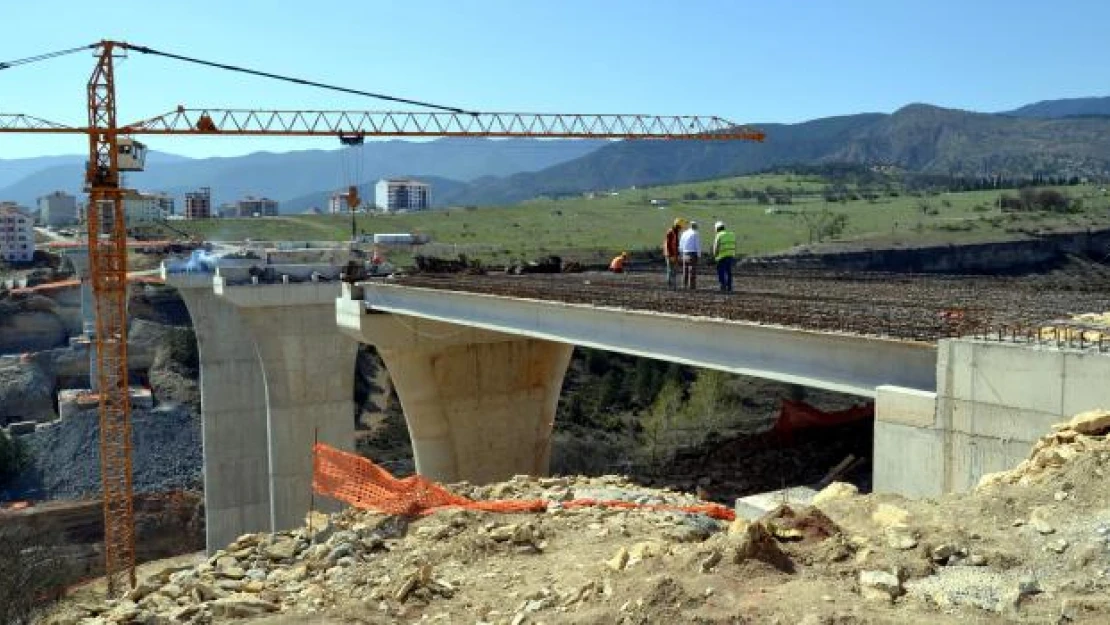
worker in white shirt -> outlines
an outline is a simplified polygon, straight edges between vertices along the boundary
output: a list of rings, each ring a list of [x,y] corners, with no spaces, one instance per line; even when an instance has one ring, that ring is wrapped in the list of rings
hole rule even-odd
[[[698,226],[696,221],[690,221],[689,228],[682,233],[679,245],[682,256],[683,274],[683,287],[689,289],[696,289],[697,265],[701,250],[700,236],[698,232]]]

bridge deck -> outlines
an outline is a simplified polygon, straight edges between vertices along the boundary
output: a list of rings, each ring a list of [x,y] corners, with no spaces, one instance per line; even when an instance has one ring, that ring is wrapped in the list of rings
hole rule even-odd
[[[951,336],[996,331],[1001,327],[1026,329],[1082,312],[1110,311],[1110,276],[1107,272],[1053,273],[1022,277],[940,276],[737,267],[733,294],[719,294],[715,275],[701,274],[697,292],[667,290],[660,271],[619,275],[600,273],[502,275],[424,274],[399,277],[395,283],[412,286],[718,318],[925,341]]]

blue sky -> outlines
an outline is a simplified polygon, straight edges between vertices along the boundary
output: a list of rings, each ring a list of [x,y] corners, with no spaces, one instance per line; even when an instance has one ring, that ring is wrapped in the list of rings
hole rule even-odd
[[[1023,0],[674,0],[404,0],[321,0],[119,1],[95,3],[41,0],[6,9],[0,41],[0,62],[110,38],[212,60],[472,109],[550,112],[610,112],[718,115],[737,122],[794,122],[825,116],[870,111],[889,112],[913,101],[983,111],[1005,110],[1037,100],[1109,94],[1105,61],[1109,56],[1110,1],[1095,0],[1048,3]],[[166,59],[137,55],[118,66],[120,118],[126,120],[153,116],[177,106],[383,109],[388,104],[180,64]],[[81,54],[0,72],[0,112],[21,112],[68,123],[84,121],[84,87],[93,59]],[[335,147],[326,139],[159,138],[150,142],[155,149],[193,156]],[[84,143],[76,137],[0,135],[0,159],[83,151]]]

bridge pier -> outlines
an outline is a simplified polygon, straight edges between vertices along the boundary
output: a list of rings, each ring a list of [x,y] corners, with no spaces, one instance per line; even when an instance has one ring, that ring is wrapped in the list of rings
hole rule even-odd
[[[354,426],[353,378],[357,344],[339,332],[335,324],[334,300],[339,291],[338,283],[311,282],[265,286],[234,286],[218,274],[213,280],[215,293],[235,308],[254,346],[261,368],[266,410],[265,433],[269,451],[268,475],[270,498],[270,516],[273,532],[301,526],[312,501],[313,445],[315,440],[345,451],[353,450]],[[337,503],[325,501],[316,506],[326,511],[338,509]]]
[[[315,439],[345,451],[353,448],[354,416],[353,385],[356,344],[336,330],[334,301],[339,289],[337,282],[312,281],[271,284],[251,284],[248,267],[230,265],[218,267],[216,274],[162,272],[167,284],[178,288],[190,312],[198,342],[204,455],[207,548],[210,554],[245,533],[283,530],[301,525],[311,504],[312,446]],[[329,265],[270,265],[276,272],[304,279],[315,273],[336,277],[338,269]],[[339,504],[317,501],[318,508],[327,510]]]
[[[198,343],[202,426],[204,490],[206,519],[206,542],[209,553],[232,542],[242,534],[272,530],[270,506],[269,449],[266,434],[267,413],[262,368],[252,339],[235,307],[214,294],[211,274],[165,274],[166,282],[177,288],[189,311]]]
[[[338,300],[339,327],[359,341],[374,345],[385,363],[403,407],[413,447],[418,473],[441,482],[467,481],[485,483],[507,479],[517,474],[544,475],[549,471],[551,433],[562,383],[573,349],[572,345],[409,317],[386,314],[367,314],[360,302],[345,297]]]

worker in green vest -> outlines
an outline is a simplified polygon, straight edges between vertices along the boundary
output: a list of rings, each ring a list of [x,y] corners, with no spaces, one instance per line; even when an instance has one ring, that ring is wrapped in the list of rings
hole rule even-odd
[[[732,271],[736,253],[736,238],[734,233],[727,230],[724,222],[718,221],[715,225],[716,234],[713,245],[713,250],[721,292],[733,292],[733,280]]]

